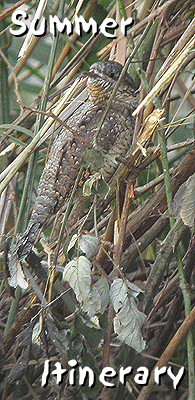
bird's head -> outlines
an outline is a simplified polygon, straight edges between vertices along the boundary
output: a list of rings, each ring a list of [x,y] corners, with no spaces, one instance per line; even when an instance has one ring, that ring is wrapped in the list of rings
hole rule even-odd
[[[103,61],[101,62],[97,62],[91,65],[90,70],[84,74],[88,77],[87,87],[89,96],[89,100],[94,103],[98,103],[104,100],[108,100],[120,75],[123,68],[121,64],[113,61]],[[127,102],[130,96],[134,95],[136,88],[134,83],[132,79],[128,73],[126,73],[122,80],[115,96],[115,100],[123,100]]]

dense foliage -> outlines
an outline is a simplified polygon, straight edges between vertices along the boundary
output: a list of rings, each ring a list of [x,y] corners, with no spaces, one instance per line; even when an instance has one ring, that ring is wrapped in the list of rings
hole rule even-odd
[[[195,244],[194,228],[195,212],[194,88],[195,24],[193,1],[164,0],[160,1],[146,0],[133,2],[129,0],[51,1],[21,1],[17,3],[1,0],[0,5],[0,191],[0,249],[1,253],[0,346],[0,391],[2,399],[84,399],[164,399],[193,400],[195,395],[194,352],[195,295],[194,276]],[[86,101],[86,77],[77,80],[81,72],[88,70],[92,63],[103,59],[114,60],[126,66],[137,87],[137,99],[140,105],[135,112],[134,142],[117,170],[117,177],[106,183],[98,172],[102,161],[102,154],[97,148],[88,148],[83,159],[83,167],[93,166],[94,173],[83,185],[83,197],[91,202],[90,207],[76,223],[70,226],[76,183],[66,210],[59,214],[41,234],[26,263],[12,262],[9,258],[10,251],[20,234],[25,231],[36,196],[39,180],[52,143],[64,122],[74,112],[78,101]],[[96,35],[84,32],[79,36],[74,30],[71,36],[58,32],[55,37],[48,31],[42,36],[28,35],[19,37],[11,34],[9,28],[16,28],[12,22],[12,13],[21,6],[32,18],[41,7],[40,15],[49,20],[49,15],[57,15],[61,20],[65,17],[74,22],[75,15],[81,15],[88,21],[91,16],[100,26],[107,16],[117,21],[119,27],[116,31],[108,29],[116,38],[108,38],[100,32]],[[184,365],[185,373],[175,390],[169,369],[160,379],[160,384],[154,384],[153,368],[170,367],[175,377]],[[120,369],[130,367],[125,384],[118,375],[106,381],[115,385],[110,388],[99,378],[104,367],[109,367],[118,374]],[[96,383],[89,388],[89,378],[83,386],[79,380],[79,367],[87,367],[96,375]],[[135,23],[127,29],[127,38],[121,34],[120,21],[132,17]],[[151,372],[146,386],[138,375],[140,366]],[[43,386],[42,375],[49,359],[50,375]],[[65,369],[62,382],[58,384],[56,370],[60,366]],[[70,372],[77,370],[75,384],[71,384]],[[10,272],[20,285],[11,285]]]

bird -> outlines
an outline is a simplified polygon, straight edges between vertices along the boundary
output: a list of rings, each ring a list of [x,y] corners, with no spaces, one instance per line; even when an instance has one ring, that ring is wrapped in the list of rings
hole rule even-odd
[[[36,241],[40,231],[47,227],[51,218],[67,203],[74,185],[75,180],[81,167],[82,158],[90,143],[94,145],[103,155],[116,154],[124,156],[130,147],[132,140],[134,125],[134,119],[131,114],[137,106],[136,89],[134,82],[127,72],[122,79],[99,133],[94,141],[98,126],[105,112],[110,97],[123,68],[122,65],[114,61],[100,61],[92,64],[89,70],[83,73],[87,78],[87,86],[88,100],[68,119],[69,130],[63,127],[54,141],[51,147],[48,158],[42,173],[39,184],[35,203],[26,230],[19,237],[13,251],[17,255],[20,263],[26,259]],[[107,182],[113,174],[118,165],[112,158],[103,158],[103,164],[100,170],[103,179]],[[86,168],[83,174],[87,176],[91,173],[90,168]],[[80,197],[82,193],[78,190]]]

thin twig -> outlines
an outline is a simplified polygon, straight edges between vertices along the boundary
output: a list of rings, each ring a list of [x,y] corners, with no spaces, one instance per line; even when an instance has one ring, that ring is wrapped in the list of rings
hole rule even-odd
[[[132,199],[134,197],[133,192],[133,184],[132,182],[127,184],[125,197],[123,207],[120,224],[120,228],[119,232],[118,241],[115,248],[114,253],[113,260],[114,258],[114,268],[112,272],[109,277],[113,279],[117,277],[119,273],[119,267],[122,254],[124,240],[125,236],[125,232],[127,221],[129,207]],[[103,365],[108,367],[109,363],[109,355],[110,343],[113,326],[113,320],[115,313],[111,301],[109,305],[108,320],[108,327],[106,330],[104,342]]]
[[[14,70],[9,61],[1,49],[0,47],[0,55],[1,57],[7,65],[8,67],[11,71],[11,73],[13,77],[15,85],[15,91],[18,103],[19,105],[20,103],[21,111],[23,111],[23,107],[22,102],[19,91],[18,83],[16,75]]]
[[[177,349],[179,345],[195,322],[195,306],[190,313],[179,328],[170,342],[152,371],[150,379],[146,386],[142,389],[138,396],[137,400],[147,400],[149,395],[151,392],[155,384],[154,376],[154,372],[156,368],[160,369],[164,366],[166,366],[171,357]]]

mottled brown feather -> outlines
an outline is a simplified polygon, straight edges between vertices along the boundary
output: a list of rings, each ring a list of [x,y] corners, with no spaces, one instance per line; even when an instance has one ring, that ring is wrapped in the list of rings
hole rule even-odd
[[[106,108],[108,100],[123,67],[117,63],[108,61],[93,64],[88,73],[88,90],[89,98],[87,102],[78,109],[68,121],[68,125],[76,132],[77,137],[73,137],[71,132],[63,128],[54,142],[51,148],[48,159],[41,177],[38,189],[38,193],[27,229],[20,238],[16,246],[16,251],[21,261],[27,256],[33,245],[41,228],[47,226],[51,217],[55,215],[65,204],[69,197],[79,170],[81,163],[81,159],[87,148],[87,143],[93,143],[93,139]],[[110,108],[97,139],[96,144],[97,148],[101,151],[103,156],[109,153],[116,153],[124,156],[131,145],[134,123],[132,116],[132,112],[136,106],[135,89],[133,82],[128,74],[126,74],[119,88]],[[107,182],[110,179],[118,165],[110,159],[104,157],[104,163],[101,169],[102,175]]]

